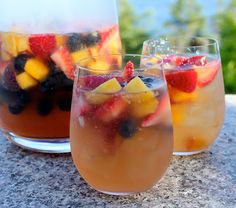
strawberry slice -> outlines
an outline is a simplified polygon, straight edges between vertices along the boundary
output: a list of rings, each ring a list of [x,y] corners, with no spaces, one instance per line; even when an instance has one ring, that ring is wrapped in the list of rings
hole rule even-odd
[[[29,44],[30,48],[34,55],[35,55],[43,59],[48,59],[50,56],[51,52],[55,49],[56,45],[56,40],[55,35],[49,34],[41,34],[37,35],[31,35],[29,38]]]
[[[188,57],[188,61],[187,59],[188,64],[199,66],[203,66],[206,65],[207,61],[207,58],[204,56],[194,56],[189,58]]]
[[[78,83],[81,87],[90,89],[94,89],[103,83],[110,79],[110,77],[106,76],[100,76],[92,75],[88,75],[90,76],[79,77]]]
[[[73,63],[72,58],[67,48],[62,46],[61,45],[51,56],[51,58],[55,63],[65,74],[69,79],[74,79],[74,67]]]
[[[209,63],[204,67],[197,69],[198,78],[197,85],[200,87],[204,87],[211,83],[215,78],[217,74],[220,69],[221,65],[219,60],[215,61],[213,61]]]
[[[187,57],[177,56],[172,56],[171,59],[172,64],[176,65],[177,66],[181,66],[188,63],[188,58]]]
[[[116,96],[107,101],[98,108],[95,113],[98,118],[102,121],[107,123],[120,118],[126,110],[127,104],[123,97],[119,96]]]
[[[118,25],[114,25],[106,29],[101,32],[100,33],[101,38],[100,42],[100,46],[102,46],[105,41],[109,38],[114,31],[118,30]]]
[[[167,107],[169,104],[169,99],[167,95],[164,95],[160,100],[159,104],[154,113],[151,114],[144,118],[144,119],[141,124],[142,127],[147,127],[155,125],[162,121],[163,116],[164,116],[167,109],[168,109]]]
[[[130,61],[128,61],[124,69],[123,75],[123,79],[127,81],[128,81],[133,77],[134,69],[134,64]]]
[[[177,71],[168,73],[167,72],[165,76],[168,83],[170,85],[184,92],[190,93],[194,91],[196,87],[197,83],[197,73],[195,70],[191,69],[192,70],[181,71]]]

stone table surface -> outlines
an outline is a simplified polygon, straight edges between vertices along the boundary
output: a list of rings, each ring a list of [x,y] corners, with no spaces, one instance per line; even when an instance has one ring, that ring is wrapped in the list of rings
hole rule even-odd
[[[226,95],[226,113],[225,122],[220,135],[215,143],[209,152],[204,153],[193,156],[173,156],[171,164],[162,180],[157,185],[147,192],[128,196],[111,196],[99,193],[89,187],[81,177],[73,164],[70,154],[52,154],[34,153],[20,148],[12,144],[0,135],[0,208],[19,208],[70,207],[74,208],[81,207],[165,207],[187,207],[194,208],[200,207],[231,208],[236,207],[236,95]]]

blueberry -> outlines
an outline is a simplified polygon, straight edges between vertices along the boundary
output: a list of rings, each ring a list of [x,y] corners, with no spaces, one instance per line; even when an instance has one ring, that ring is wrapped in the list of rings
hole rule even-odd
[[[52,103],[51,99],[47,98],[42,98],[37,105],[37,110],[40,115],[45,116],[49,114],[53,108],[53,101]]]
[[[59,99],[58,104],[59,108],[63,111],[70,111],[71,105],[71,100],[72,98],[68,96],[68,97],[63,98]]]
[[[73,87],[73,80],[71,80],[67,78],[66,78],[62,81],[63,85],[63,88],[68,91],[72,91]]]
[[[69,37],[67,41],[67,45],[68,49],[72,52],[79,50],[80,50],[83,44],[83,35],[78,33],[73,33],[69,34]]]
[[[101,38],[99,33],[97,32],[92,32],[94,33],[90,33],[86,35],[85,34],[84,41],[85,45],[89,47],[94,45],[98,42],[99,42]]]
[[[28,104],[31,100],[31,97],[29,92],[24,90],[21,90],[17,92],[17,96],[19,101],[20,102],[24,105]]]
[[[10,113],[14,114],[15,115],[19,114],[20,113],[24,110],[24,105],[20,102],[16,101],[11,103],[10,103],[8,107]]]
[[[33,57],[31,56],[33,55],[25,54],[19,54],[19,55],[15,57],[14,62],[14,67],[17,74],[18,74],[24,71],[25,64],[28,59]]]
[[[119,126],[118,129],[119,134],[124,138],[129,138],[133,136],[135,134],[136,130],[137,130],[135,121],[131,119],[127,119],[127,120],[122,121]]]

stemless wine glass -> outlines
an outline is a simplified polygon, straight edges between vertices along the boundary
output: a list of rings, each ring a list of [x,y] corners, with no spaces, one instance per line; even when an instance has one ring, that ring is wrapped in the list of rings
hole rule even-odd
[[[0,127],[6,137],[16,144],[27,149],[44,152],[52,152],[57,153],[70,151],[69,136],[69,120],[72,95],[73,81],[75,65],[79,59],[89,57],[98,53],[108,53],[110,49],[114,53],[119,53],[121,48],[118,26],[116,6],[116,1],[100,0],[102,1],[89,0],[85,2],[81,0],[36,0],[32,1],[26,0],[2,0],[0,11],[0,113]]]
[[[186,155],[195,154],[206,150],[211,146],[218,135],[222,126],[224,119],[225,100],[224,95],[224,87],[221,66],[221,62],[218,44],[216,40],[208,38],[198,37],[187,38],[183,37],[174,37],[170,38],[161,38],[157,40],[148,40],[143,43],[143,54],[154,54],[163,57],[164,61],[163,65],[167,82],[171,104],[174,132],[174,154],[181,155]]]
[[[152,63],[161,60],[148,56],[125,54],[127,55],[114,55],[102,57],[101,56],[95,57],[91,60],[81,60],[79,63],[75,80],[73,93],[71,114],[70,129],[71,149],[73,160],[82,177],[95,189],[101,192],[116,195],[122,195],[144,191],[152,187],[162,176],[166,170],[169,164],[173,149],[172,121],[171,118],[170,106],[166,83],[160,63]],[[116,61],[111,61],[115,56]]]

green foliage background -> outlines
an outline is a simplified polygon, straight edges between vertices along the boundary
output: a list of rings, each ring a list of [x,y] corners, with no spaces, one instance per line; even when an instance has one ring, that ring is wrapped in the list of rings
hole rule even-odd
[[[214,31],[209,31],[209,27],[206,23],[206,18],[202,13],[201,5],[195,0],[177,0],[170,7],[170,11],[171,15],[162,27],[168,29],[168,35],[179,35],[202,36],[214,37],[218,39],[220,43],[220,50],[222,62],[224,78],[225,90],[226,93],[236,93],[236,0],[228,0],[229,3],[223,11],[219,12],[210,20],[211,28],[214,28]],[[137,15],[128,0],[119,0],[119,16],[120,26],[123,48],[127,53],[140,53],[141,51],[143,41],[152,37],[152,36],[145,28],[145,19],[147,23],[151,18],[151,14],[147,12],[142,14]],[[220,8],[223,0],[218,1]]]

